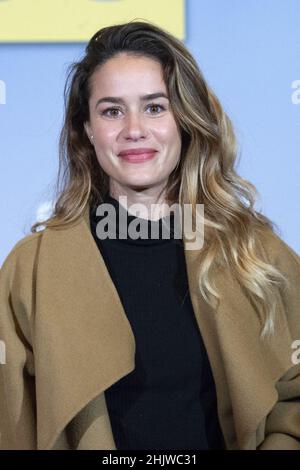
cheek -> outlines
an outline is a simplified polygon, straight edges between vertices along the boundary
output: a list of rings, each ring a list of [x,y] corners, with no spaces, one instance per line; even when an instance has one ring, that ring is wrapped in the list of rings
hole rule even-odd
[[[103,150],[110,147],[114,144],[116,138],[117,132],[117,130],[111,126],[107,126],[103,125],[105,126],[101,126],[101,128],[96,129],[95,135],[96,139],[96,145],[98,149],[103,149]]]
[[[169,146],[174,147],[178,146],[179,143],[180,145],[181,138],[177,128],[176,123],[171,120],[172,121],[168,121],[162,125],[158,126],[157,127],[156,131],[158,136],[162,143]]]

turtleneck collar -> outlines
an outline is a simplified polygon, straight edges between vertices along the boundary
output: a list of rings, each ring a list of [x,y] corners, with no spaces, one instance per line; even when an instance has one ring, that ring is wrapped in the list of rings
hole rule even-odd
[[[115,227],[116,237],[112,236],[108,236],[107,238],[117,239],[118,242],[139,245],[150,245],[168,243],[172,242],[182,243],[182,239],[175,238],[174,231],[174,214],[172,213],[157,220],[150,220],[137,217],[131,214],[120,204],[118,200],[113,197],[107,192],[103,199],[103,204],[109,204],[114,207],[116,216],[111,218],[106,211],[103,215],[96,215],[96,209],[101,203],[91,208],[90,213],[91,227],[94,233],[96,233],[96,226],[104,217],[107,222],[111,223],[110,227]],[[108,231],[107,223],[105,231]],[[171,230],[167,230],[169,226]]]

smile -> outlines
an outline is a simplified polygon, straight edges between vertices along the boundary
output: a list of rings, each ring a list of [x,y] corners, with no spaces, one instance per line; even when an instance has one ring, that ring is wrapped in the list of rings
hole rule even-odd
[[[119,155],[119,159],[120,158],[125,161],[131,163],[142,163],[146,161],[148,161],[154,158],[157,152],[155,151],[151,152],[148,152],[136,154],[133,154]]]

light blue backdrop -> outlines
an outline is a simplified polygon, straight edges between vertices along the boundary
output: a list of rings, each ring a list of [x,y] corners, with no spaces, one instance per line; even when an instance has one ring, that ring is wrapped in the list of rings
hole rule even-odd
[[[235,125],[241,156],[238,168],[240,174],[255,184],[261,196],[256,207],[278,224],[283,239],[300,254],[299,218],[300,170],[299,150],[300,146],[300,30],[299,26],[300,0],[186,0],[186,45],[195,57],[209,84],[213,88]],[[29,232],[31,224],[35,221],[38,207],[51,199],[51,189],[56,177],[58,158],[58,138],[63,116],[63,89],[68,65],[82,56],[85,44],[30,44],[0,45],[0,123],[0,153],[1,223],[0,264],[17,241]]]

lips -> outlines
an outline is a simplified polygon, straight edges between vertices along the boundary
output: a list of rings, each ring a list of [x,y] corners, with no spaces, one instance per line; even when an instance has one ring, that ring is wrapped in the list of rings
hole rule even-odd
[[[127,162],[132,163],[141,163],[149,160],[153,158],[154,158],[155,155],[157,151],[155,149],[149,148],[140,148],[138,149],[130,149],[122,151],[118,154],[118,156]]]
[[[151,154],[155,152],[156,152],[156,150],[152,148],[137,148],[133,149],[130,149],[121,151],[118,155],[121,157],[129,155],[135,155],[146,154],[150,153]]]

